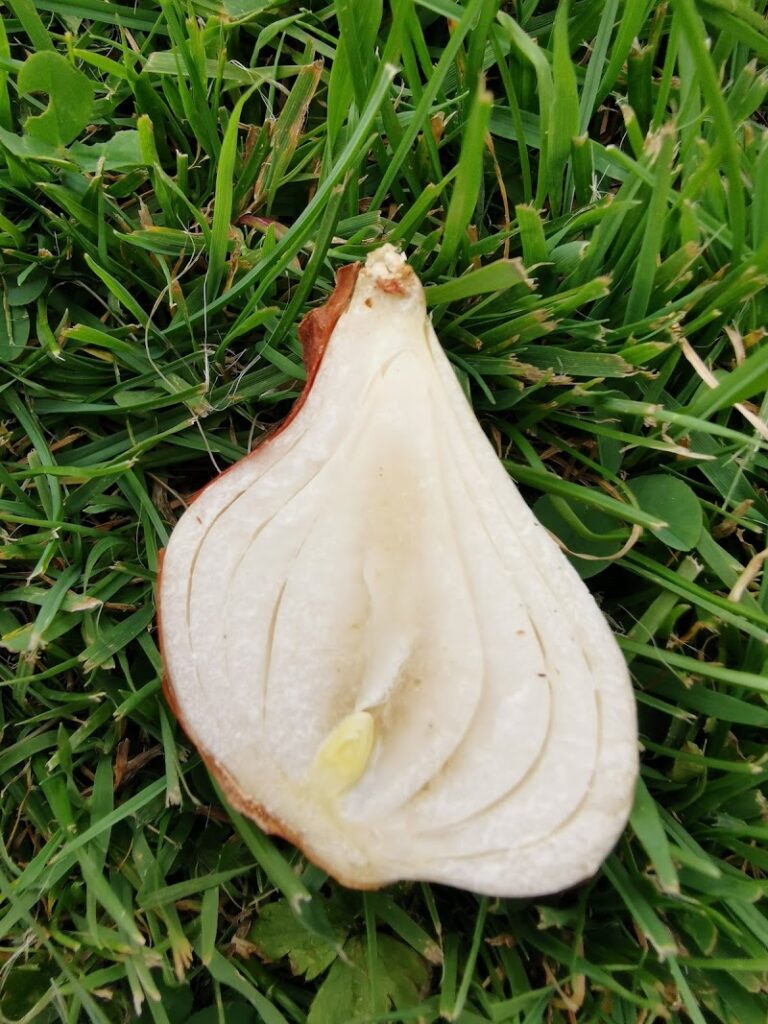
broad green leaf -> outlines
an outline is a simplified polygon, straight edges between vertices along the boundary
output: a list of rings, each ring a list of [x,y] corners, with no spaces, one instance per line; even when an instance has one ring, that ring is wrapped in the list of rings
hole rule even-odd
[[[660,541],[677,550],[688,551],[697,544],[702,530],[703,516],[701,504],[690,486],[678,478],[665,474],[652,474],[630,479],[628,485],[641,509],[658,517],[665,525],[653,531]]]
[[[610,563],[610,559],[601,556],[615,555],[622,547],[623,541],[615,536],[617,523],[604,513],[575,500],[545,495],[536,501],[532,509],[540,522],[559,539],[566,549],[569,559],[583,579],[591,578],[604,570]]]
[[[43,271],[33,269],[31,273],[20,274],[16,284],[7,284],[7,301],[9,306],[21,306],[34,301],[42,294],[49,279],[47,274]]]
[[[0,999],[0,1012],[6,1020],[20,1020],[30,1011],[49,988],[55,977],[56,971],[52,964],[42,967],[33,963],[20,963],[5,977]]]
[[[58,53],[45,51],[33,54],[26,60],[19,73],[18,86],[20,94],[45,93],[48,97],[47,109],[41,114],[28,117],[24,125],[24,133],[53,146],[63,146],[75,139],[92,118],[94,90],[89,78]]]
[[[326,970],[337,957],[337,948],[322,937],[310,931],[302,925],[286,901],[282,900],[266,906],[261,910],[249,934],[249,939],[259,950],[264,957],[270,960],[277,960],[288,957],[292,973],[304,976],[306,981],[310,981]],[[329,906],[329,918],[335,929],[340,944],[346,936],[339,915],[332,913]]]
[[[84,171],[95,172],[102,160],[104,171],[123,171],[144,165],[137,131],[130,129],[117,132],[104,142],[90,144],[74,143],[68,148],[68,152],[73,161]]]
[[[67,151],[36,137],[28,135],[18,135],[0,127],[0,144],[6,151],[23,160],[32,160],[48,163],[59,166],[71,166],[71,161]]]
[[[420,1004],[427,982],[428,970],[425,961],[406,945],[380,932],[376,939],[376,956],[374,974],[370,974],[368,954],[365,943],[359,938],[350,939],[344,947],[345,958],[335,962],[313,1001],[306,1024],[343,1024],[396,1010],[404,1011]]]

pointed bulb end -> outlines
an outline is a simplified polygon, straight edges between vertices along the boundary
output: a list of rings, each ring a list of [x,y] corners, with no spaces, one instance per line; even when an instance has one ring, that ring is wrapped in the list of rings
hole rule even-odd
[[[415,275],[406,261],[406,256],[390,243],[386,243],[368,255],[364,268],[364,272],[379,290],[389,294],[402,294],[411,289],[417,280]]]

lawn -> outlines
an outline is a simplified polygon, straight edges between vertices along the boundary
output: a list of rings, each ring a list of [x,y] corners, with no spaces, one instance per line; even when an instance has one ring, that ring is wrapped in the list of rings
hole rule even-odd
[[[5,0],[0,23],[0,689],[1,693],[0,1020],[181,1024],[364,1024],[375,1021],[643,1024],[664,1021],[764,1024],[768,1010],[768,803],[767,704],[768,258],[768,26],[759,0],[334,0]],[[570,553],[616,632],[634,677],[642,740],[642,772],[629,828],[596,879],[551,899],[497,902],[437,886],[408,884],[365,895],[345,890],[228,807],[164,702],[154,619],[157,558],[189,496],[285,418],[305,378],[296,324],[331,292],[335,271],[387,240],[402,248],[425,282],[434,325],[481,422],[529,504]]]

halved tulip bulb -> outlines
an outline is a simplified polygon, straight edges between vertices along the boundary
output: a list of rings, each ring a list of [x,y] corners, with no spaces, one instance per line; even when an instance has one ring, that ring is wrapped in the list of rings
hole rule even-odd
[[[348,886],[369,888],[404,879],[435,881],[497,896],[543,896],[593,875],[619,836],[629,814],[637,769],[636,714],[627,668],[607,623],[579,576],[526,505],[484,435],[432,328],[420,282],[393,246],[383,245],[361,267],[344,267],[331,300],[301,324],[309,382],[284,427],[207,487],[182,515],[167,548],[159,591],[162,646],[169,703],[232,803],[268,830],[289,838],[315,862]]]

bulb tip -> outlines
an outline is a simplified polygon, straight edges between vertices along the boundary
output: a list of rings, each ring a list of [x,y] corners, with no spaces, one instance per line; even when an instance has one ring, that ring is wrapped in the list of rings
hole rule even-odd
[[[390,243],[386,243],[369,254],[366,260],[364,271],[372,280],[378,289],[387,293],[401,294],[405,292],[415,276],[406,261],[406,256]]]

